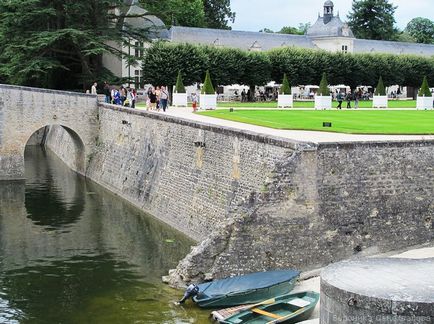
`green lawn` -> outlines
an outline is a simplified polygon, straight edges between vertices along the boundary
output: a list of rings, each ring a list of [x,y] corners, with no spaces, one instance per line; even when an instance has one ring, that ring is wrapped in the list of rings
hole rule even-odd
[[[328,131],[344,133],[365,134],[434,134],[434,111],[421,111],[413,110],[405,111],[377,110],[373,111],[337,110],[322,111],[284,110],[237,110],[230,112],[226,109],[201,112],[199,113],[208,116],[278,129],[314,130],[321,131]],[[329,128],[323,127],[323,122],[331,122],[333,127]]]
[[[277,102],[256,102],[252,103],[230,102],[219,102],[217,107],[236,107],[245,107],[252,108],[250,107],[259,108],[277,108]],[[389,100],[389,108],[416,108],[416,100]],[[294,101],[294,108],[314,108],[314,101]],[[361,108],[372,108],[372,101],[360,101],[359,106]],[[337,107],[338,103],[335,101],[333,101],[333,107]],[[346,106],[346,102],[343,102],[342,107],[345,108]],[[351,102],[351,107],[354,107],[354,101]]]

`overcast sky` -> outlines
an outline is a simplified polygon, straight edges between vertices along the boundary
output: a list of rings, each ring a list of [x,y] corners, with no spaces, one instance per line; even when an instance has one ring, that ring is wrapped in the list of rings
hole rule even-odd
[[[284,26],[291,26],[298,27],[299,23],[315,22],[319,12],[323,13],[323,5],[326,0],[231,0],[231,8],[236,14],[236,19],[231,29],[246,31],[258,31],[264,28],[269,28],[274,31],[278,31]],[[425,17],[434,20],[434,0],[391,0],[390,2],[399,7],[395,10],[395,18],[397,25],[400,29],[404,29],[408,22],[415,17]],[[346,17],[351,8],[352,0],[333,0],[335,7],[334,6],[335,14],[339,11],[341,19],[346,21]]]

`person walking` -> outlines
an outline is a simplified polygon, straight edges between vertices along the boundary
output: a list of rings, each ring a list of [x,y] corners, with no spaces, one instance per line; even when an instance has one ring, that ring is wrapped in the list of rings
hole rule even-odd
[[[169,94],[165,86],[162,86],[160,92],[160,105],[163,110],[163,112],[165,112],[167,108],[168,104]]]
[[[193,112],[196,112],[197,111],[197,107],[198,99],[197,94],[193,92],[191,95],[192,102],[192,106]]]
[[[124,106],[130,107],[131,109],[132,103],[132,91],[129,87],[127,90],[127,94],[126,99],[124,103]]]
[[[104,83],[104,87],[103,89],[105,97],[105,103],[108,103],[108,105],[111,101],[111,93],[109,84],[105,81]]]
[[[125,101],[127,98],[127,93],[125,87],[121,86],[120,91],[120,95],[121,105],[123,106]]]
[[[245,102],[246,100],[246,92],[244,88],[241,93],[241,102]]]
[[[151,111],[156,109],[157,101],[157,96],[155,88],[154,90],[153,88],[149,96],[150,102],[150,109]]]
[[[115,105],[122,105],[122,103],[120,93],[117,89],[115,89],[114,94],[113,100]]]
[[[159,111],[161,107],[160,106],[160,102],[161,90],[159,86],[157,86],[155,90],[156,100],[156,110]]]
[[[351,105],[352,95],[351,89],[346,95],[347,107],[347,109],[351,109]]]
[[[132,95],[131,108],[133,108],[134,110],[135,106],[135,105],[137,97],[137,93],[135,89],[132,90]]]
[[[355,109],[358,109],[359,107],[359,102],[362,96],[362,93],[360,89],[359,90],[355,92],[354,98],[355,102]]]
[[[343,95],[341,92],[339,92],[336,97],[336,98],[338,102],[337,110],[338,109],[342,109]]]
[[[97,82],[94,82],[91,88],[91,94],[96,95],[97,95]]]

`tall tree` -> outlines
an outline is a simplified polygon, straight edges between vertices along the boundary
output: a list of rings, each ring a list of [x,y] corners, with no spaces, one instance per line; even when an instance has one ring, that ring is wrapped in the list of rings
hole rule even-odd
[[[358,38],[380,40],[391,40],[395,38],[398,32],[394,25],[395,21],[394,14],[397,7],[392,4],[387,0],[354,0],[352,4],[352,12],[349,13],[348,18],[348,23],[357,39]]]
[[[203,0],[140,0],[141,5],[152,14],[160,18],[167,26],[174,25],[193,27],[205,27],[205,16]]]
[[[85,87],[95,80],[100,80],[115,76],[103,67],[102,60],[103,54],[107,53],[126,58],[130,63],[134,63],[135,58],[122,51],[122,46],[128,45],[128,37],[144,42],[148,33],[148,28],[134,28],[124,23],[128,17],[126,13],[128,9],[123,0],[76,0],[72,1],[54,0],[9,0],[0,2],[0,73],[7,83],[62,89],[75,89],[79,87]]]
[[[426,18],[418,17],[411,20],[408,24],[405,30],[408,33],[419,43],[431,44],[434,43],[434,22]]]
[[[235,18],[235,13],[231,11],[230,0],[203,0],[204,4],[205,18],[205,23],[206,27],[220,29],[231,29],[231,27],[227,25],[229,21],[234,22]]]

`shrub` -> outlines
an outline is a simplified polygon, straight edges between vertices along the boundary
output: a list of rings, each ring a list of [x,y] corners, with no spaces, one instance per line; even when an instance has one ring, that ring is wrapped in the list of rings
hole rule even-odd
[[[375,92],[375,95],[378,96],[385,96],[386,94],[386,93],[382,77],[380,76]]]
[[[175,91],[177,93],[186,93],[186,90],[184,86],[182,78],[181,71],[178,71],[178,74],[176,82]]]
[[[292,93],[290,84],[289,83],[286,73],[284,73],[284,75],[281,88],[280,89],[280,94],[286,95],[290,95]]]
[[[205,79],[201,94],[206,94],[210,95],[211,94],[215,94],[215,92],[214,88],[212,84],[210,75],[209,70],[207,70]]]
[[[423,82],[420,89],[417,96],[432,97],[432,93],[431,92],[428,83],[426,75],[423,80]]]
[[[318,93],[319,95],[324,96],[330,96],[330,90],[328,87],[328,82],[326,77],[326,73],[324,72],[322,76],[322,77],[319,88]]]

